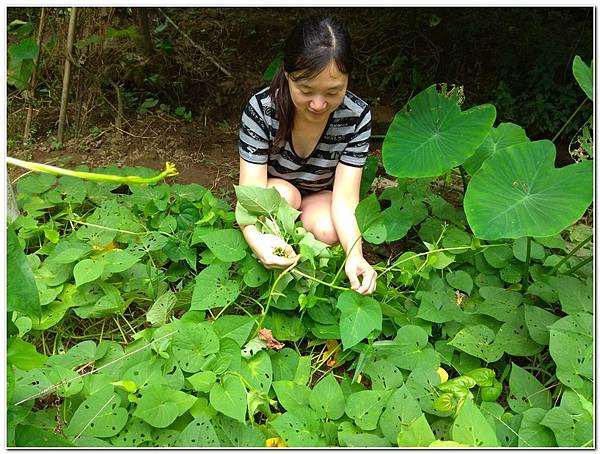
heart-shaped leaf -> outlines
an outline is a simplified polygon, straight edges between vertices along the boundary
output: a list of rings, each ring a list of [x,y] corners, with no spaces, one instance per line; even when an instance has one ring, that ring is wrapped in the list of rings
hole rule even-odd
[[[591,65],[589,66],[585,64],[579,55],[576,55],[573,61],[572,68],[573,74],[578,83],[589,99],[593,101],[593,60]]]
[[[452,168],[461,164],[474,153],[488,135],[496,116],[495,106],[489,105],[476,106],[464,112],[460,111],[456,101],[438,93],[435,86],[431,86],[413,98],[408,104],[408,110],[397,113],[387,132],[382,148],[384,168],[392,176],[417,178],[441,175]]]
[[[210,403],[215,409],[223,414],[243,423],[245,420],[247,404],[246,406],[247,392],[239,377],[231,375],[225,375],[221,382],[216,384],[211,388],[209,397]]]
[[[236,262],[243,259],[246,255],[247,245],[240,231],[236,229],[223,229],[219,230],[214,230],[203,235],[202,239],[219,260],[226,262]]]
[[[510,407],[515,413],[523,413],[531,408],[540,408],[547,410],[552,407],[552,403],[550,393],[536,378],[525,370],[520,367],[513,362],[509,380],[510,394],[507,400]]]
[[[478,170],[483,162],[491,156],[497,153],[501,153],[506,148],[513,145],[529,141],[524,129],[517,125],[512,123],[502,123],[497,127],[492,129],[482,144],[471,157],[464,162],[463,166],[468,173],[472,175]]]
[[[556,169],[553,165],[556,153],[554,145],[548,139],[511,146],[486,160],[478,171],[472,178],[465,195],[464,206],[468,221],[476,237],[489,240],[504,238],[517,238],[525,236],[550,236],[558,233],[579,219],[592,201],[593,161],[587,161]]]
[[[338,300],[337,307],[341,312],[340,323],[339,323],[342,342],[344,349],[348,349],[362,340],[375,329],[381,330],[382,318],[381,306],[376,300],[370,297],[363,296],[353,291],[345,291],[340,296]]]

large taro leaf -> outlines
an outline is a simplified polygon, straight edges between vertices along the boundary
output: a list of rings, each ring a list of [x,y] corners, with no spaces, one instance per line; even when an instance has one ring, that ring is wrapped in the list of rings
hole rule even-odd
[[[530,141],[527,137],[524,129],[517,125],[512,123],[502,123],[497,127],[492,129],[484,141],[474,154],[465,161],[463,166],[468,173],[472,175],[478,170],[483,162],[491,156],[497,153],[501,153],[506,148],[513,145]]]
[[[572,69],[574,76],[578,83],[589,99],[593,101],[593,60],[590,66],[586,65],[578,54],[573,60]]]
[[[399,112],[395,117],[387,132],[382,148],[384,168],[392,176],[417,178],[441,175],[452,168],[461,164],[480,146],[488,134],[494,122],[496,115],[495,107],[491,105],[481,105],[462,112],[454,100],[437,93],[435,86],[431,86],[413,98],[408,104],[408,110]]]
[[[468,221],[476,237],[489,240],[504,238],[517,238],[525,236],[546,236],[555,235],[579,219],[592,201],[593,162],[589,161],[574,164],[558,169],[553,166],[556,154],[554,145],[548,139],[540,141],[523,143],[506,148],[504,152],[493,155],[484,162],[479,170],[472,178],[465,195],[464,206]]]

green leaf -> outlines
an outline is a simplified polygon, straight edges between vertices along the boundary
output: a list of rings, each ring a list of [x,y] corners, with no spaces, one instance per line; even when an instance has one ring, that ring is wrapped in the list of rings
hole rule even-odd
[[[173,446],[180,447],[220,447],[220,444],[217,435],[211,422],[205,415],[201,415],[189,423],[180,434],[179,437]]]
[[[232,375],[226,375],[222,378],[221,383],[217,383],[210,389],[210,403],[217,411],[238,421],[244,423],[246,414],[246,400],[247,392],[239,377]]]
[[[515,258],[522,262],[526,262],[527,238],[517,238],[513,244],[513,253]],[[531,241],[530,258],[536,260],[543,260],[545,257],[545,250],[543,246],[534,241]]]
[[[22,370],[27,371],[41,367],[46,362],[47,357],[37,352],[35,346],[25,341],[18,337],[10,337],[8,341],[7,350],[7,366],[14,366]]]
[[[550,236],[558,233],[580,218],[592,201],[593,162],[587,161],[556,169],[554,163],[556,153],[554,144],[547,140],[542,140],[510,146],[503,153],[492,156],[482,164],[481,168],[471,179],[464,200],[464,208],[469,224],[477,238],[492,240],[502,238],[518,238],[528,236]]]
[[[226,306],[234,302],[240,293],[240,288],[238,282],[230,279],[228,271],[230,264],[217,263],[209,266],[197,275],[192,297],[191,310],[203,310]]]
[[[369,377],[371,380],[372,389],[377,390],[393,390],[401,386],[404,382],[402,373],[398,367],[393,362],[390,358],[390,356],[395,358],[395,354],[394,349],[390,349],[387,355],[377,355],[365,366],[364,371]],[[390,441],[394,441],[392,438]]]
[[[273,337],[280,341],[289,340],[295,342],[297,341],[306,334],[307,329],[300,318],[295,315],[289,315],[283,312],[277,311],[271,311],[269,315],[265,319],[264,327],[272,330]]]
[[[290,380],[279,380],[274,382],[273,383],[273,388],[280,404],[288,411],[292,411],[299,409],[306,408],[309,403],[309,400],[312,394],[310,389],[306,385],[297,383]]]
[[[8,46],[8,84],[13,85],[20,90],[27,89],[33,70],[33,63],[39,52],[39,48],[34,38],[26,38],[19,43]]]
[[[471,277],[467,272],[460,270],[457,271],[446,273],[446,280],[450,286],[454,288],[462,291],[469,295],[470,295],[473,288],[473,281]]]
[[[179,332],[174,335],[173,340],[173,352],[176,360],[183,371],[195,373],[200,370],[205,361],[205,356],[219,352],[219,339],[215,333],[213,327],[206,322],[199,324],[185,323],[179,328]]]
[[[389,128],[382,146],[383,161],[386,171],[393,176],[419,178],[440,175],[461,164],[479,147],[489,133],[496,116],[495,108],[491,105],[481,105],[462,112],[454,100],[437,93],[435,86],[431,86],[417,95],[409,101],[407,110],[397,113]]]
[[[496,437],[495,430],[490,425],[472,400],[467,399],[459,411],[452,428],[452,436],[453,440],[474,447],[499,447],[500,445]]]
[[[83,388],[83,379],[78,373],[70,369],[60,366],[52,366],[44,369],[44,373],[52,383],[56,386],[55,391],[56,394],[61,397],[69,397],[80,393]]]
[[[133,415],[142,419],[153,427],[161,428],[165,428],[171,424],[176,418],[184,413],[193,405],[194,397],[183,392],[175,390],[165,385],[159,384],[150,384],[146,387],[141,389],[142,396],[138,402]]]
[[[344,415],[345,401],[343,393],[339,384],[332,373],[328,373],[315,385],[310,393],[310,405],[317,413],[322,418],[326,418],[330,420],[335,420],[340,418]]]
[[[153,428],[141,419],[134,416],[129,418],[129,419],[124,429],[115,436],[110,439],[112,446],[128,448],[135,447],[150,440],[150,433]]]
[[[199,372],[187,378],[194,390],[205,393],[209,392],[211,388],[216,381],[216,374],[212,371],[202,371],[204,372]]]
[[[228,337],[234,340],[240,347],[244,346],[255,324],[255,319],[249,316],[231,315],[224,315],[215,320],[212,326],[213,326],[215,332],[218,336],[220,338]]]
[[[577,415],[573,415],[562,406],[556,407],[548,411],[540,423],[541,424],[551,429],[556,437],[557,445],[561,447],[586,447],[590,448],[594,446],[594,425],[590,416],[582,413]]]
[[[226,262],[236,262],[242,260],[246,255],[247,244],[241,232],[236,229],[223,229],[209,232],[203,235],[202,239],[219,260]]]
[[[146,315],[146,320],[153,326],[161,326],[167,323],[170,314],[177,301],[177,297],[172,291],[168,290],[167,292],[159,296],[147,312]]]
[[[373,298],[361,295],[353,291],[345,291],[338,297],[337,308],[341,311],[340,324],[339,322],[342,343],[345,350],[355,345],[370,334],[374,330],[381,330],[382,317],[381,308],[378,302]]]
[[[509,245],[495,245],[494,246],[487,248],[482,252],[488,264],[494,268],[502,268],[507,267],[513,257],[513,253]]]
[[[283,54],[278,54],[271,62],[269,65],[264,71],[262,75],[263,80],[270,82],[274,79],[277,72],[283,62]]]
[[[399,432],[409,426],[423,414],[418,403],[405,385],[395,390],[387,401],[386,406],[380,418],[379,425],[386,438],[391,442],[396,442]]]
[[[35,280],[28,261],[20,245],[17,237],[12,227],[7,228],[7,269],[6,273],[7,283],[6,295],[7,299],[7,311],[16,311],[39,319],[41,316],[41,308],[39,299],[39,295]]]
[[[476,325],[472,326],[468,326],[460,330],[448,344],[471,355],[482,359],[487,362],[496,362],[503,354],[503,350],[494,342],[495,334],[490,328],[485,325]]]
[[[356,220],[363,237],[367,242],[375,244],[380,244],[384,242],[387,235],[383,215],[381,212],[380,207],[375,194],[372,194],[358,203],[355,212]]]
[[[398,329],[396,336],[392,341],[383,340],[374,342],[373,347],[375,351],[383,353],[391,357],[394,364],[401,368],[411,370],[417,367],[422,360],[423,354],[425,350],[430,350],[431,348],[428,344],[428,333],[422,328],[415,325],[405,325]]]
[[[72,436],[83,436],[104,438],[113,436],[120,432],[125,425],[129,416],[127,409],[120,406],[121,399],[118,394],[113,391],[112,387],[106,387],[92,395],[82,402],[72,416],[69,424],[64,430],[65,435]]]
[[[552,405],[550,393],[534,376],[514,363],[512,363],[510,378],[509,379],[510,393],[507,400],[511,409],[517,413],[523,413],[531,408],[540,408],[546,410],[550,409]]]
[[[270,357],[266,351],[260,351],[250,358],[242,358],[240,374],[245,380],[250,389],[266,393],[270,389],[272,381],[272,367]]]
[[[476,150],[475,154],[466,160],[463,165],[467,172],[472,175],[479,169],[484,161],[497,153],[502,153],[508,147],[517,144],[530,141],[527,137],[524,129],[517,125],[512,123],[500,123],[497,128],[492,128],[489,134],[486,138],[481,146]]]
[[[348,397],[345,404],[345,413],[354,420],[355,424],[365,431],[376,429],[379,419],[390,393],[389,391],[383,391],[367,390],[354,393]]]
[[[518,431],[518,447],[556,447],[556,440],[552,431],[548,428],[540,424],[547,412],[547,410],[536,408],[530,408],[524,412],[521,424]]]
[[[244,186],[234,185],[237,199],[240,204],[252,215],[273,215],[277,210],[280,205],[282,198],[279,193],[275,188],[268,188],[268,189],[255,186]]]
[[[140,260],[140,257],[136,257],[125,250],[115,249],[108,252],[103,256],[99,262],[103,263],[104,267],[104,270],[113,273],[119,273],[128,269],[132,267],[136,263]]]
[[[578,313],[560,319],[550,326],[550,335],[549,346],[550,354],[557,366],[556,373],[558,379],[567,386],[574,389],[581,389],[587,380],[592,380],[593,374],[593,316],[586,313]]]
[[[90,259],[84,259],[76,264],[73,269],[73,275],[75,279],[76,287],[79,287],[84,284],[90,282],[94,281],[99,278],[102,274],[104,269],[104,264],[102,261]]]
[[[539,307],[527,304],[524,307],[524,313],[526,325],[530,336],[536,343],[543,345],[549,345],[549,327],[559,319],[559,317]]]
[[[74,447],[73,443],[65,438],[64,436],[57,434],[50,430],[42,430],[39,426],[25,425],[19,425],[17,432],[16,430],[15,446],[22,447],[48,448],[51,447]]]
[[[294,412],[287,412],[281,415],[271,423],[271,427],[275,430],[277,434],[283,438],[286,444],[290,447],[317,447],[325,445],[324,440],[320,438],[321,430],[321,425],[314,414],[306,408],[302,411]]]
[[[382,219],[383,226],[385,230],[385,241],[388,242],[397,241],[405,236],[413,225],[413,217],[411,214],[410,209],[398,206],[399,205],[392,205],[392,206],[382,211],[383,218]]]
[[[435,439],[435,437],[424,414],[422,415],[415,420],[405,429],[401,430],[397,437],[397,445],[400,447],[428,447]]]
[[[589,99],[593,101],[593,59],[592,61],[592,65],[589,66],[585,64],[579,55],[576,55],[573,61],[572,68],[573,74],[579,85],[585,93]]]
[[[550,285],[557,291],[561,305],[563,311],[568,314],[573,315],[580,312],[593,313],[594,303],[592,293],[593,286],[585,283],[575,277],[563,275],[555,278],[550,281]]]
[[[544,347],[531,339],[527,330],[523,306],[519,306],[506,319],[506,321],[500,328],[496,334],[494,344],[507,353],[514,356],[532,356],[542,351]]]

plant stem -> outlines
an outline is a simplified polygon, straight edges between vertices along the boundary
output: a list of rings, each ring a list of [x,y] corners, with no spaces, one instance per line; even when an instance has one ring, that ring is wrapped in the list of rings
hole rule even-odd
[[[570,269],[568,273],[571,274],[578,270],[582,267],[588,263],[593,260],[593,256],[590,256],[579,263],[574,267]]]
[[[371,139],[383,139],[387,136],[385,135],[371,135]]]
[[[459,169],[463,185],[463,196],[465,195],[467,187],[466,173],[464,168],[462,164],[461,166],[460,164]]]
[[[527,236],[526,259],[526,266],[524,280],[524,284],[522,290],[523,295],[527,292],[529,285],[529,271],[531,259],[531,241],[532,241],[530,236]]]
[[[552,139],[552,142],[556,142],[555,141],[562,133],[566,127],[572,120],[579,111],[585,104],[588,101],[586,97],[581,103],[573,113],[566,121],[561,128]]]
[[[563,264],[570,258],[580,249],[586,244],[593,239],[593,234],[590,234],[590,235],[579,243],[574,249],[569,252],[567,256],[566,256],[550,270],[549,274],[552,275],[556,273],[562,264]]]
[[[344,287],[333,285],[335,284],[328,283],[312,276],[306,274],[298,270],[292,270],[291,272],[299,275],[314,281],[318,283],[337,290],[341,290],[343,291],[348,290],[350,289]]]

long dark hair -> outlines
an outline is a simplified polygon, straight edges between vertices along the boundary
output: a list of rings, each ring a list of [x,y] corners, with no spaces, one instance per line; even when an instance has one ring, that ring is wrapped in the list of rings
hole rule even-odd
[[[290,75],[294,73],[294,80],[309,79],[317,75],[333,61],[342,73],[350,75],[353,63],[353,59],[350,36],[342,24],[332,17],[326,16],[310,16],[297,25],[285,41],[283,52],[283,62],[270,86],[270,95],[275,107],[279,124],[278,131],[273,141],[274,148],[281,148],[285,142],[286,138],[290,136],[293,126],[294,107],[289,90],[288,82],[285,76],[285,71]]]

